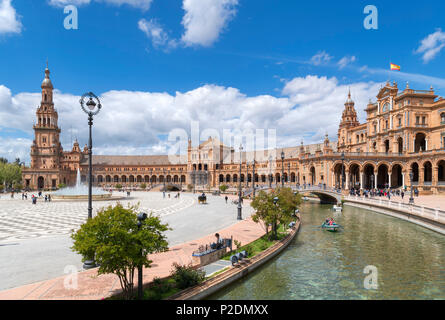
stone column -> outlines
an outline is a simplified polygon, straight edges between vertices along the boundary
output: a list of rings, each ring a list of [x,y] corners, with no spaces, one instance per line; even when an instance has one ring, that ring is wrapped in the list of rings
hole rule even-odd
[[[361,170],[359,174],[360,176],[360,189],[363,190],[363,178],[364,172],[362,171]]]
[[[402,172],[402,186],[404,190],[405,188],[405,172]]]
[[[388,187],[390,190],[391,186],[391,178],[392,172],[388,171]]]
[[[348,190],[349,190],[349,180],[350,176],[349,175],[349,171],[345,171],[346,178],[345,189]]]
[[[374,189],[377,189],[378,172],[379,171],[374,171]]]
[[[438,166],[434,166],[432,170],[432,190],[434,194],[437,194],[438,192],[437,185],[438,187]]]

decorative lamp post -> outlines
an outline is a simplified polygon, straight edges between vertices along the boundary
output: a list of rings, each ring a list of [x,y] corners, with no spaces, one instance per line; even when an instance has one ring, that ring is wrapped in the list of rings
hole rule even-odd
[[[291,180],[290,179],[291,175],[290,170],[290,161],[288,164],[288,172],[287,181],[286,181],[289,185]]]
[[[195,187],[196,183],[196,169],[194,166],[192,174],[193,188],[193,192],[195,195],[196,189]]]
[[[180,178],[179,176],[180,184],[180,190],[182,193],[182,176],[183,168],[180,168]]]
[[[342,163],[342,167],[341,182],[341,188],[343,191],[344,187],[344,164],[345,156],[344,152],[342,152],[341,157]]]
[[[272,156],[270,156],[269,159],[269,188],[271,188],[272,178],[272,166],[271,162],[272,160]]]
[[[413,178],[413,174],[412,169],[409,174],[410,180],[411,191],[410,195],[409,204],[414,204],[413,189],[413,184],[412,182]]]
[[[152,189],[153,187],[153,169],[150,169],[150,183]]]
[[[284,161],[285,155],[283,150],[281,153],[282,166],[281,170],[282,168],[281,181],[282,187],[284,187]]]
[[[255,187],[256,189],[255,181],[256,183],[255,179],[256,181],[255,176],[255,160],[253,160],[252,165],[252,174],[253,190],[253,200],[255,197]]]
[[[97,115],[101,111],[102,106],[98,97],[92,92],[88,92],[82,96],[79,102],[83,111],[88,114],[89,135],[88,152],[89,171],[88,188],[88,219],[92,219],[92,134],[93,116]],[[88,269],[96,267],[94,257],[87,257],[84,263],[83,268]],[[86,98],[88,101],[84,102]]]
[[[243,148],[241,143],[240,145],[240,167],[239,171],[240,175],[239,182],[239,196],[237,209],[238,213],[237,219],[240,220],[242,220],[242,207],[241,203],[242,199],[242,193],[241,178],[242,160],[242,152]]]
[[[166,177],[166,171],[164,167],[163,170],[163,192],[167,191],[166,190],[166,183],[165,185]]]
[[[142,300],[143,296],[143,267],[144,266],[140,265],[138,267],[138,299],[141,300]],[[147,219],[147,214],[145,213],[139,213],[137,217],[138,221],[137,225],[138,227],[138,231],[140,230],[143,222],[144,221]],[[140,253],[141,257],[143,255],[142,248],[141,249]]]
[[[250,187],[249,186],[248,175],[248,167],[247,156],[246,158],[246,179],[245,177],[246,181],[245,179],[246,184],[246,188]]]

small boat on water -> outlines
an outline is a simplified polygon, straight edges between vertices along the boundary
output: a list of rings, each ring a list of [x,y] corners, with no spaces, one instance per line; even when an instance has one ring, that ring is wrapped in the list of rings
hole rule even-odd
[[[341,212],[342,210],[342,206],[340,206],[334,205],[333,208],[334,211],[338,211]]]
[[[305,201],[309,201],[309,200],[306,196],[302,199]]]
[[[340,227],[341,226],[335,223],[332,225],[327,224],[325,221],[322,225],[322,228],[330,232],[337,232]]]

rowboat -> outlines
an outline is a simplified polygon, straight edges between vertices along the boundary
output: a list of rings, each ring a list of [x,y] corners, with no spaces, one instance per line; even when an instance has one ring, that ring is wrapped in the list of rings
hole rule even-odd
[[[334,211],[340,211],[341,212],[342,211],[342,207],[340,206],[334,205],[333,208]]]
[[[329,225],[325,223],[323,223],[322,226],[323,229],[325,229],[330,232],[337,232],[340,227],[341,226],[335,223],[333,225]]]

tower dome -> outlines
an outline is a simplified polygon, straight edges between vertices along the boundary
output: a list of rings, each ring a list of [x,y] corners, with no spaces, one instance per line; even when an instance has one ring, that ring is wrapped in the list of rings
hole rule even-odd
[[[53,86],[49,76],[50,74],[49,67],[48,69],[48,64],[47,62],[47,66],[45,70],[45,77],[41,85],[42,89],[45,88],[49,88],[53,89]]]

